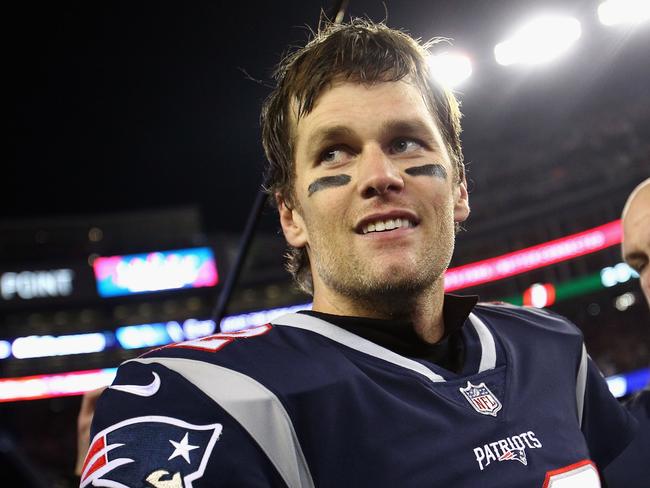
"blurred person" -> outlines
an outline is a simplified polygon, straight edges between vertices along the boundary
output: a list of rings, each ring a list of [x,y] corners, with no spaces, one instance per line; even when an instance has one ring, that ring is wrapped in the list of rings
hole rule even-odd
[[[623,453],[604,471],[610,488],[643,488],[648,486],[650,477],[650,385],[646,385],[645,389],[635,395],[627,402],[627,406],[639,422],[639,430],[634,440]],[[622,245],[622,254],[624,261],[639,274],[640,284],[648,305],[650,304],[650,177],[638,185],[631,193],[627,200],[622,213],[623,236]]]
[[[80,477],[82,473],[83,462],[89,446],[91,425],[98,398],[105,389],[105,387],[87,391],[82,397],[82,401],[77,420],[77,454],[74,471],[75,476]]]
[[[579,329],[562,317],[547,312],[499,304],[477,304],[477,297],[445,296],[443,282],[453,251],[456,230],[470,213],[460,137],[460,114],[455,97],[430,76],[426,46],[400,31],[359,19],[322,28],[307,45],[285,58],[276,72],[277,84],[262,109],[263,144],[269,161],[267,190],[275,197],[282,229],[289,246],[288,267],[299,286],[313,295],[313,310],[280,317],[269,324],[233,333],[224,333],[156,349],[121,365],[114,382],[99,398],[92,426],[92,439],[82,472],[81,486],[177,487],[261,486],[512,487],[601,486],[600,473],[633,439],[636,423],[611,395],[603,378],[586,353]]]

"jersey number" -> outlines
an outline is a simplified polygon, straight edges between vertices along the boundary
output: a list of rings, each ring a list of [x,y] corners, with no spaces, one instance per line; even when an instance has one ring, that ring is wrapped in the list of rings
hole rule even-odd
[[[215,352],[219,350],[236,339],[253,337],[262,335],[268,332],[272,327],[269,323],[261,326],[234,332],[228,332],[215,334],[199,339],[193,340],[171,345],[166,347],[196,349],[211,352]]]
[[[547,472],[543,486],[543,488],[601,488],[598,472],[594,464],[588,460],[584,460],[577,463],[555,470]]]

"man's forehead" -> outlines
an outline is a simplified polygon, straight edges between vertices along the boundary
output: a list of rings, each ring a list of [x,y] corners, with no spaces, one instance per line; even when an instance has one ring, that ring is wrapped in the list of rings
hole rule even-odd
[[[368,81],[348,79],[341,76],[337,76],[321,88],[318,93],[314,94],[311,102],[311,106],[305,111],[304,101],[296,96],[292,97],[289,113],[294,126],[318,108],[321,103],[324,96],[341,87],[353,87],[366,88],[381,87],[402,86],[409,87],[417,92],[418,96],[417,100],[414,100],[414,105],[422,103],[429,112],[433,111],[421,88],[409,76],[398,80],[393,80],[381,81],[383,80]]]
[[[640,187],[634,199],[633,204],[634,205],[639,207],[648,208],[648,204],[650,201],[650,180],[649,180],[641,187]]]
[[[628,240],[636,236],[637,237],[646,236],[644,229],[650,229],[650,194],[645,200],[641,199],[635,200],[629,209],[623,221],[624,240]]]
[[[648,215],[650,212],[650,177],[636,187],[630,195],[625,205],[622,215],[624,223],[635,220],[643,215]]]
[[[418,86],[406,80],[367,83],[352,81],[339,80],[331,84],[319,93],[309,112],[300,114],[299,100],[294,99],[291,105],[290,116],[295,136],[297,130],[309,126],[308,133],[316,131],[325,133],[346,131],[341,119],[346,119],[349,112],[350,104],[354,105],[358,101],[363,100],[366,96],[374,98],[373,103],[367,105],[370,109],[380,107],[385,103],[386,110],[381,119],[374,118],[367,122],[378,122],[386,130],[393,128],[414,129],[438,131],[436,120]],[[385,97],[377,97],[378,90],[372,88],[383,89],[396,89],[392,95],[389,91]],[[336,95],[349,88],[347,97],[340,98]],[[366,107],[363,101],[358,104]],[[399,110],[399,115],[394,114]]]
[[[648,252],[641,249],[647,249],[647,240],[650,236],[650,179],[639,185],[629,197],[623,213],[623,232],[622,249],[623,257],[626,261],[634,258]]]

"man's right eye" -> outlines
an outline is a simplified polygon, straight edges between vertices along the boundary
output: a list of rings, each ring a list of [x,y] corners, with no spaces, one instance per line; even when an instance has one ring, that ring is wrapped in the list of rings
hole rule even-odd
[[[319,158],[319,163],[327,165],[335,165],[347,162],[350,158],[350,152],[344,148],[331,148],[322,152]]]

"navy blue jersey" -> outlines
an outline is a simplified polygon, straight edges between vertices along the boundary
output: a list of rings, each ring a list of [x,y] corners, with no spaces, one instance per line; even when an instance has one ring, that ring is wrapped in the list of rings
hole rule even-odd
[[[635,437],[622,454],[609,465],[605,471],[605,476],[608,488],[647,488],[650,484],[650,384],[645,389],[635,395],[626,405],[629,410],[637,420],[639,426]]]
[[[586,354],[579,330],[563,318],[543,312],[502,305],[477,305],[462,329],[466,362],[458,374],[425,361],[405,357],[318,318],[302,314],[288,314],[267,325],[235,333],[225,333],[161,348],[122,364],[113,385],[101,396],[93,422],[92,439],[80,486],[141,487],[202,487],[249,486],[330,487],[357,486],[388,487],[600,487],[599,471],[622,451],[634,434],[635,422],[608,392],[607,385]]]

